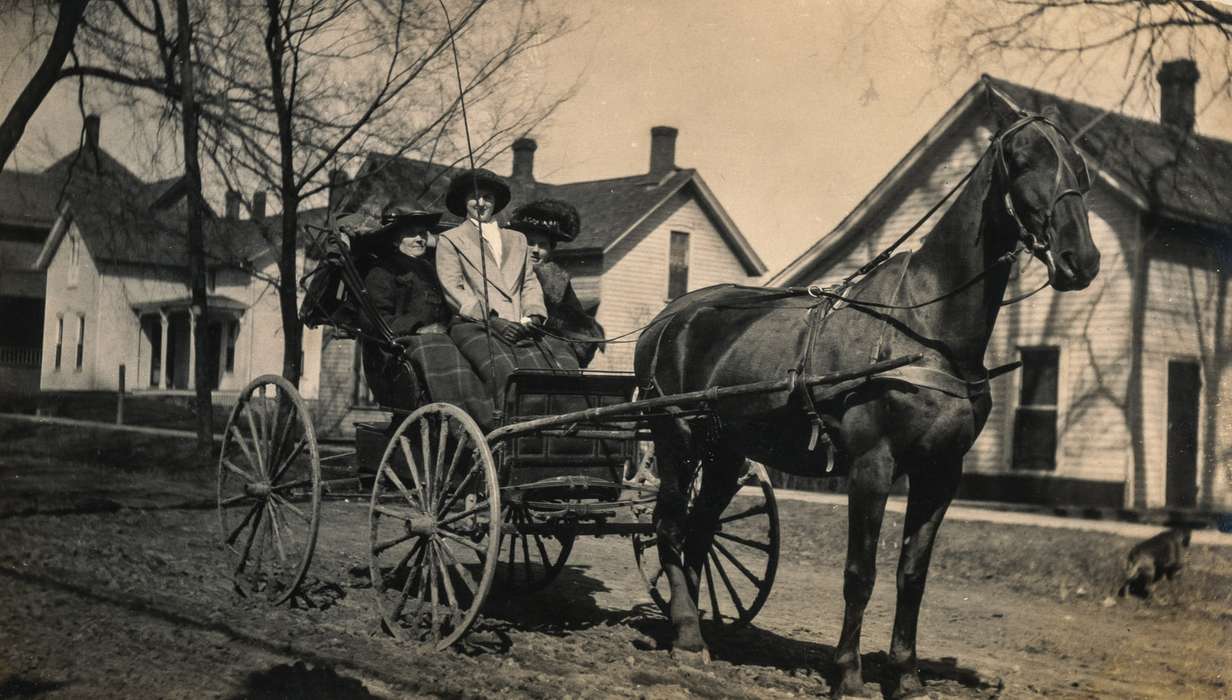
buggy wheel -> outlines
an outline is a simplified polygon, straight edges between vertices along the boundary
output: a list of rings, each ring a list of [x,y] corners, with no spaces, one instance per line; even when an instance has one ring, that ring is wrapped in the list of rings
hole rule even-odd
[[[521,504],[510,504],[505,507],[500,550],[497,571],[498,591],[514,594],[523,594],[537,592],[549,586],[560,574],[567,562],[576,538],[576,533],[565,524],[558,524],[550,534],[538,532],[543,526],[544,518],[533,509]]]
[[[763,607],[772,587],[778,564],[780,544],[779,518],[773,489],[763,465],[746,460],[746,471],[739,479],[740,490],[721,514],[712,544],[699,580],[698,607],[700,618],[738,626],[748,625]],[[670,619],[668,582],[659,562],[656,535],[633,535],[634,555],[649,594],[665,616]],[[700,489],[703,470],[698,469],[689,491],[689,513]]]
[[[500,544],[501,518],[500,492],[495,462],[480,427],[464,411],[450,404],[434,403],[415,410],[399,426],[385,450],[375,475],[370,505],[370,572],[377,610],[386,629],[397,639],[428,643],[441,651],[462,637],[475,622],[493,581]]]
[[[317,437],[306,405],[291,383],[277,375],[264,375],[252,381],[240,395],[230,415],[220,449],[217,484],[217,504],[222,544],[228,556],[230,573],[236,590],[246,597],[263,596],[277,605],[289,599],[304,579],[312,557],[319,527],[321,486]]]

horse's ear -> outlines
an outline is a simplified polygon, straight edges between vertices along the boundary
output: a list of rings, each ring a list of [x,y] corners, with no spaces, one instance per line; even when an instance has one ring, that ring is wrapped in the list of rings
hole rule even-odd
[[[986,74],[981,77],[988,106],[994,117],[997,124],[998,130],[1004,129],[1019,119],[1021,115],[1021,108],[1015,103],[1000,89],[996,86],[994,80]]]

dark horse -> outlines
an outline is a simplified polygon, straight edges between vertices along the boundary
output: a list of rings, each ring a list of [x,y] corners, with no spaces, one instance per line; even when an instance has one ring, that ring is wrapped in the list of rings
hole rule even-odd
[[[845,616],[836,654],[836,696],[863,693],[859,645],[863,615],[874,585],[876,551],[887,497],[897,476],[908,476],[909,494],[897,580],[897,601],[890,655],[894,670],[890,691],[895,698],[923,694],[916,658],[917,621],[936,533],[958,486],[963,459],[989,416],[991,404],[983,358],[1005,292],[1014,253],[1026,248],[1047,266],[1049,284],[1058,291],[1083,290],[1097,274],[1100,256],[1090,237],[1084,195],[1090,184],[1084,162],[1049,116],[1022,112],[988,83],[989,105],[1001,127],[952,205],[914,252],[895,255],[845,291],[832,312],[838,292],[820,289],[767,289],[723,285],[695,291],[670,303],[637,342],[635,365],[640,384],[654,396],[784,377],[854,370],[893,357],[923,354],[915,364],[867,379],[717,403],[710,417],[664,416],[650,419],[662,481],[655,512],[659,554],[671,588],[670,615],[674,629],[673,654],[704,662],[709,656],[698,621],[698,582],[719,516],[733,496],[746,456],[793,475],[822,476],[827,465],[825,443],[832,440],[836,474],[849,476],[849,532],[844,580]],[[690,511],[687,493],[697,468],[703,470],[702,486]]]

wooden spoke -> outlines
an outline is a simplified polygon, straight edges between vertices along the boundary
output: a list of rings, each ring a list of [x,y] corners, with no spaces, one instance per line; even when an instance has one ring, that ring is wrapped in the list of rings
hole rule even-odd
[[[441,481],[441,474],[444,463],[444,455],[447,449],[450,432],[450,423],[448,415],[443,414],[439,426],[438,442],[435,459],[429,479],[431,490],[429,504],[435,505],[438,491],[447,488],[447,481]]]
[[[397,439],[399,446],[405,459],[417,493],[420,499],[420,503],[426,506],[429,502],[425,496],[425,492],[418,473],[419,469],[417,464],[413,456],[410,442],[403,436],[399,436]],[[392,476],[392,466],[389,470]]]
[[[734,556],[722,543],[715,541],[712,546],[714,551],[718,551],[746,577],[755,586],[760,587],[762,581]]]
[[[263,504],[259,502],[253,505],[253,506],[241,521],[228,535],[225,539],[226,545],[231,545],[243,530],[260,510]]]
[[[704,576],[712,607],[712,616],[714,620],[721,620],[722,616],[709,560],[704,561]]]
[[[466,586],[473,596],[477,591],[478,585],[462,563],[449,551],[447,547],[442,546],[442,549],[459,578]]]
[[[423,479],[424,483],[421,489],[423,497],[423,502],[427,505],[432,503],[431,492],[431,466],[433,462],[431,451],[430,420],[425,420],[420,422],[420,439],[422,456],[423,472]]]
[[[294,513],[306,522],[310,522],[312,520],[303,511],[291,502],[277,493],[271,493],[271,497],[278,503]]]
[[[545,568],[549,567],[552,563],[550,560],[546,546],[543,541],[542,537],[537,534],[533,536],[542,561]]]
[[[715,533],[715,537],[720,537],[763,552],[770,552],[770,545],[766,543],[757,542],[744,537],[737,536],[723,531],[719,531]]]
[[[417,504],[414,497],[396,474],[392,466],[388,465],[383,465],[383,473],[395,486],[409,504],[413,506],[420,506],[422,510],[421,503]],[[377,478],[378,485],[380,480]]]
[[[273,540],[281,562],[286,562],[287,558],[285,547],[283,545],[281,533],[278,525],[276,511],[271,501],[266,501],[266,507],[269,511],[269,518],[271,525]]]
[[[240,448],[249,464],[254,470],[251,475],[257,479],[261,479],[262,475],[256,470],[257,462],[249,450],[246,442],[238,428],[234,425],[230,425],[228,430],[234,441]]]
[[[446,595],[446,599],[452,611],[451,620],[451,624],[456,624],[461,615],[462,611],[453,585],[452,578],[447,567],[442,553],[438,551],[436,561],[439,571],[440,579],[444,587]],[[430,546],[435,547],[443,547],[443,545],[431,541]]]
[[[392,617],[395,622],[400,617],[410,596],[410,591],[415,583],[417,583],[423,571],[423,562],[426,555],[426,547],[420,547],[414,558],[414,561],[403,585],[400,590],[400,596],[398,602],[394,608]]]
[[[355,456],[358,452],[351,450],[322,457],[320,461],[323,463],[326,462],[343,459]]]
[[[379,554],[396,545],[414,538],[419,537],[419,535],[414,533],[407,533],[376,544],[372,548],[373,553]]]
[[[237,495],[226,498],[219,502],[219,507],[226,508],[254,497],[245,494],[239,494]]]
[[[294,462],[307,443],[308,437],[303,435],[297,442],[291,451],[279,461],[277,467],[274,469],[270,479],[270,484],[277,484],[282,477]]]
[[[244,471],[234,464],[224,456],[220,460],[224,467],[238,476],[246,480],[251,479],[253,475]]]
[[[256,465],[262,477],[268,477],[270,473],[266,470],[264,457],[261,447],[261,439],[253,417],[253,413],[250,403],[249,410],[244,413],[245,418],[253,438],[254,451],[256,455]]]
[[[449,539],[457,542],[481,554],[486,554],[487,548],[463,536],[446,529],[442,528],[438,530],[440,534]]]
[[[381,505],[377,505],[372,510],[378,513],[407,522],[413,521],[410,515],[397,511]]]
[[[430,546],[428,555],[429,561],[429,577],[430,581],[429,588],[431,600],[431,626],[432,640],[434,644],[439,643],[440,639],[439,617],[439,602],[437,586],[437,568],[433,565],[436,557]]]
[[[724,516],[718,520],[718,524],[722,525],[734,521],[765,514],[768,512],[768,506],[763,503],[756,506],[732,515]]]
[[[307,478],[272,486],[271,487],[271,492],[277,493],[314,484],[316,480],[309,478]]]
[[[448,517],[437,521],[437,526],[441,527],[452,524],[460,520],[476,515],[489,508],[490,504],[486,499],[473,507],[460,512],[449,515]]]
[[[522,547],[524,576],[528,587],[533,579],[532,573],[528,538],[524,536],[520,537]]]
[[[720,578],[723,582],[730,598],[737,610],[737,619],[743,617],[747,612],[736,590],[717,555],[712,550],[709,554],[708,570],[709,572],[709,564],[713,562],[713,567],[718,573]]]
[[[466,493],[466,488],[469,486],[471,479],[483,469],[482,464],[476,463],[472,467],[447,501],[445,505],[436,512],[445,513],[449,512]]]
[[[441,486],[434,503],[435,512],[447,512],[447,509],[440,508],[449,487],[454,472],[463,455],[466,451],[467,441],[460,439],[455,447],[452,457],[445,473],[439,482]]]

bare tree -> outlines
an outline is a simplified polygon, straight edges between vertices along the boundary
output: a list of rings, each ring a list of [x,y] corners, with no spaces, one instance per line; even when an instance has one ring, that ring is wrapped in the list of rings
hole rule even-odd
[[[55,27],[43,60],[9,111],[0,127],[0,169],[2,169],[23,135],[27,124],[60,77],[61,68],[74,46],[76,36],[89,0],[65,0],[59,4]],[[10,11],[17,3],[10,0],[4,3]]]
[[[177,37],[179,72],[181,92],[184,175],[187,192],[187,225],[189,276],[192,303],[189,322],[194,324],[195,357],[199,358],[194,368],[197,414],[198,455],[206,455],[212,453],[213,435],[211,389],[207,367],[208,350],[208,309],[206,279],[206,260],[203,221],[205,210],[202,192],[199,159],[199,122],[196,104],[193,29],[188,0],[177,0]]]
[[[998,0],[993,4],[946,0],[938,18],[939,26],[957,27],[958,41],[939,50],[955,50],[959,65],[982,65],[990,59],[1020,64],[1024,72],[1034,72],[1037,79],[1047,77],[1058,84],[1086,81],[1094,67],[1120,66],[1125,87],[1122,103],[1136,90],[1150,97],[1155,89],[1155,74],[1164,61],[1179,55],[1194,58],[1203,66],[1206,105],[1217,99],[1232,97],[1232,7],[1214,2],[1161,0]]]
[[[463,89],[468,106],[484,115],[477,126],[481,156],[503,135],[524,133],[554,110],[570,91],[513,91],[501,83],[513,73],[518,58],[561,35],[568,27],[565,19],[542,15],[531,1],[504,4],[499,13],[484,0],[467,0],[454,9],[452,25],[446,22],[446,7],[437,0],[405,0],[387,3],[363,3],[352,0],[266,0],[261,23],[254,22],[247,6],[236,2],[222,7],[212,23],[216,33],[202,44],[210,54],[203,61],[215,100],[207,107],[205,137],[214,171],[233,188],[244,182],[275,190],[283,212],[267,236],[277,250],[277,284],[283,328],[283,376],[296,383],[301,375],[302,329],[298,321],[297,272],[301,207],[329,186],[332,172],[377,151],[399,155],[411,152],[431,158],[441,150],[460,158],[460,96],[453,78],[450,42],[457,41],[467,81]]]

